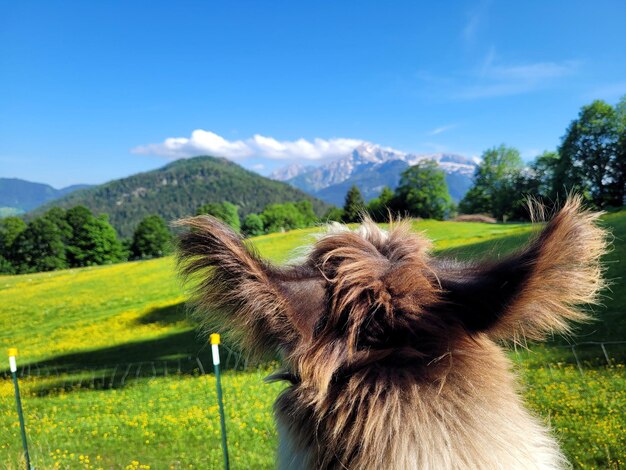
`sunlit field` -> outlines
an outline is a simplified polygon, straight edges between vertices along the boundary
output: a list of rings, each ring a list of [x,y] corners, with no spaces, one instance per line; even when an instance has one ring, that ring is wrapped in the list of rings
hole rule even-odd
[[[155,260],[31,275],[0,277],[0,348],[18,347],[22,391],[32,462],[38,468],[220,468],[222,464],[215,385],[206,341],[196,333],[183,305],[186,297],[175,274],[172,257]],[[610,366],[599,346],[579,348],[577,365],[566,339],[556,338],[547,346],[531,346],[529,351],[511,352],[528,404],[552,427],[576,468],[623,468],[626,464],[626,374],[623,366],[625,345],[606,345]],[[262,380],[277,364],[245,364],[236,353],[226,364],[223,382],[232,468],[273,468],[277,442],[271,407],[283,384],[265,384]],[[436,254],[458,257],[498,256],[522,244],[534,230],[528,224],[488,224],[420,221],[413,226],[433,239]],[[583,326],[576,341],[618,341],[626,339],[626,295],[622,290],[624,269],[618,262],[625,254],[626,212],[605,215],[604,222],[615,231],[614,251],[607,257],[608,277],[614,280],[612,292],[607,292],[606,307],[597,309],[598,322]],[[21,445],[11,380],[0,378],[0,461],[8,468],[21,468]],[[262,254],[280,263],[295,256],[297,247],[312,241],[317,228],[259,237],[252,241]],[[0,357],[6,363],[4,351]]]

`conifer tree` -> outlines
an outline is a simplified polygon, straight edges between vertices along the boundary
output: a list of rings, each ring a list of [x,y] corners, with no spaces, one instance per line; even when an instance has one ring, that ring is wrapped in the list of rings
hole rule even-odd
[[[359,222],[362,214],[365,210],[365,202],[360,191],[356,185],[353,185],[349,190],[346,195],[343,212],[344,221],[348,223]]]

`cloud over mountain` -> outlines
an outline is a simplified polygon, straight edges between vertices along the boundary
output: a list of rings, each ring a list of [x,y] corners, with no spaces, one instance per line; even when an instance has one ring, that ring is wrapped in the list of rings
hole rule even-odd
[[[248,139],[230,141],[213,132],[201,129],[193,130],[191,137],[173,137],[165,139],[162,143],[148,144],[135,147],[131,151],[136,154],[153,155],[165,157],[173,159],[184,158],[200,155],[209,155],[225,157],[234,160],[243,160],[249,157],[257,157],[278,160],[326,160],[345,155],[364,142],[358,139],[338,138],[326,139],[316,138],[311,141],[302,138],[294,141],[280,141],[273,138],[257,134]]]

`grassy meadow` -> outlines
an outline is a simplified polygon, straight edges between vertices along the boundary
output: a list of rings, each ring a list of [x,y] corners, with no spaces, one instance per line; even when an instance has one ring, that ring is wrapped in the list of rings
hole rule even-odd
[[[202,375],[195,356],[209,369],[209,349],[186,316],[184,305],[185,295],[174,272],[172,257],[154,260],[30,275],[0,277],[0,360],[6,362],[5,350],[13,345],[19,348],[18,362],[25,375],[21,382],[32,460],[36,468],[221,468],[221,454],[218,417],[213,375]],[[590,345],[576,350],[584,371],[580,372],[565,338],[555,338],[550,344],[511,353],[522,379],[527,404],[550,423],[576,468],[624,468],[626,464],[626,398],[625,345],[606,345],[612,363],[609,367],[599,346]],[[284,384],[265,384],[262,380],[276,364],[226,369],[223,380],[232,469],[273,468],[277,441],[270,407]],[[433,239],[436,254],[461,258],[501,255],[525,242],[534,229],[526,224],[488,224],[420,221],[413,226]],[[608,277],[613,280],[612,292],[607,292],[606,307],[596,309],[597,321],[581,327],[577,341],[626,341],[626,294],[624,290],[624,268],[619,262],[626,254],[626,211],[604,215],[603,222],[612,228],[615,237],[614,250],[607,257]],[[0,378],[0,461],[8,468],[21,468],[21,446],[11,380]],[[254,243],[261,253],[279,263],[287,260],[298,246],[311,241],[316,228],[254,238]]]

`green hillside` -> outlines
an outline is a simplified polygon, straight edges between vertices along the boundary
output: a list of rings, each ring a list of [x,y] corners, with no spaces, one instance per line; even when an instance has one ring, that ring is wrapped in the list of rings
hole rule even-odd
[[[172,257],[154,260],[29,275],[0,277],[0,345],[3,351],[11,345],[20,348],[19,365],[29,365],[30,376],[21,380],[33,457],[37,468],[131,468],[217,468],[220,464],[219,428],[212,376],[195,377],[184,372],[200,373],[195,356],[208,368],[210,361],[205,339],[199,338],[183,309],[185,296],[176,277]],[[585,376],[580,374],[570,350],[562,347],[564,339],[557,338],[548,346],[513,355],[526,386],[526,398],[530,406],[551,422],[576,468],[617,468],[624,465],[626,450],[626,416],[618,411],[626,405],[626,380],[622,363],[606,368],[600,347],[581,350]],[[272,402],[284,384],[262,384],[262,379],[271,369],[272,365],[225,372],[224,383],[233,468],[273,468],[276,439],[271,413]],[[414,225],[434,240],[437,254],[462,258],[505,253],[525,242],[534,229],[526,224],[492,225],[488,224],[421,221]],[[607,257],[608,277],[615,280],[612,292],[607,292],[606,307],[597,311],[597,321],[580,328],[580,340],[626,340],[624,276],[626,268],[618,262],[626,253],[626,211],[605,215],[602,220],[615,232],[615,248]],[[20,445],[10,381],[0,380],[0,461],[9,462],[8,468],[17,468]],[[311,240],[316,228],[258,237],[253,241],[262,254],[278,262],[285,261],[294,249]],[[610,356],[624,359],[625,345],[607,345]],[[125,371],[125,387],[119,383]]]
[[[130,237],[138,224],[147,215],[158,214],[168,221],[194,214],[201,205],[211,202],[220,202],[227,201],[237,205],[241,216],[254,212],[261,212],[267,204],[306,200],[311,201],[316,212],[320,217],[328,209],[328,205],[301,191],[286,184],[266,178],[245,169],[227,159],[204,156],[178,160],[157,170],[141,173],[91,188],[75,192],[35,210],[30,214],[37,215],[52,206],[67,208],[82,204],[96,214],[105,213],[109,214],[111,223],[122,237]]]
[[[76,190],[88,187],[88,185],[75,185],[60,189],[56,189],[46,184],[31,182],[16,178],[4,178],[0,177],[0,218],[11,215],[16,215],[31,210],[48,202],[59,198]]]

